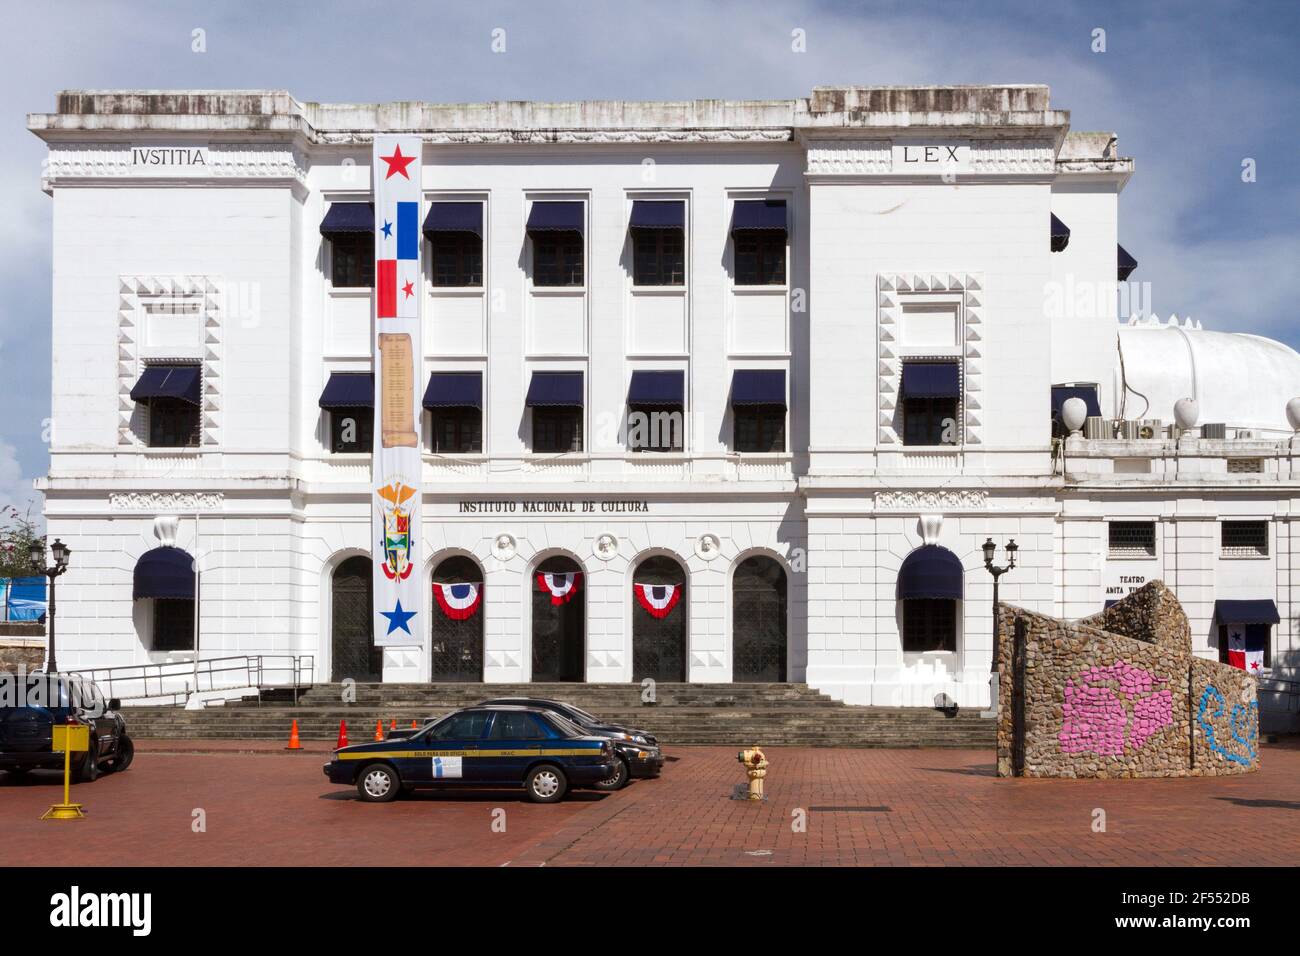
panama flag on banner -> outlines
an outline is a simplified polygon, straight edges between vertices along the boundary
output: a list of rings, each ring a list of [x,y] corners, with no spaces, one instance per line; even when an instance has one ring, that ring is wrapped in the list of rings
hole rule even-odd
[[[667,617],[678,603],[681,596],[681,585],[675,584],[648,584],[634,583],[633,587],[636,598],[641,607],[655,618],[660,619]]]
[[[420,224],[422,143],[416,136],[375,135],[372,164],[375,215],[374,368],[374,440],[372,458],[373,505],[372,509],[374,642],[378,646],[420,645],[427,629],[422,616],[425,585],[416,569],[421,563],[421,457],[420,448],[421,394],[417,371],[421,366],[421,255]]]
[[[1264,664],[1264,645],[1268,635],[1267,625],[1249,624],[1229,624],[1228,629],[1228,664],[1255,674],[1262,672]]]
[[[437,603],[447,618],[454,620],[465,620],[473,616],[481,603],[481,585],[476,583],[457,583],[447,584],[433,583],[433,593]]]
[[[567,603],[580,588],[582,576],[580,572],[553,573],[549,572],[538,572],[536,577],[539,588],[550,595],[552,605],[557,606]]]

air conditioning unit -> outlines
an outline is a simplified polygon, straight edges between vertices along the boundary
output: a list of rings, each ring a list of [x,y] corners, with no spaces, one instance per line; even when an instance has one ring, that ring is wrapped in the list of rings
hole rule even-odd
[[[1083,431],[1084,439],[1095,440],[1111,439],[1113,433],[1110,421],[1100,416],[1089,416],[1085,421]]]
[[[1137,422],[1137,437],[1142,440],[1150,440],[1164,438],[1164,433],[1163,424],[1162,420],[1156,419],[1142,419]]]
[[[1257,438],[1257,434],[1254,430],[1246,429],[1236,429],[1234,432],[1234,438],[1238,440],[1253,440]]]
[[[1226,440],[1227,434],[1227,428],[1226,423],[1204,423],[1200,429],[1200,436],[1203,439],[1218,440]]]
[[[1119,438],[1128,441],[1138,440],[1140,423],[1138,420],[1122,420],[1118,422],[1119,426]]]

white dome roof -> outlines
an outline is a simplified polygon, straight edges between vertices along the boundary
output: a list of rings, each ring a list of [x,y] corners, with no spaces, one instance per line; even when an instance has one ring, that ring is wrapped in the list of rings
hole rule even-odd
[[[1130,388],[1125,411],[1126,418],[1157,418],[1169,423],[1174,420],[1174,403],[1184,397],[1196,399],[1199,406],[1199,424],[1224,422],[1227,426],[1281,434],[1292,434],[1286,413],[1287,401],[1300,395],[1300,354],[1283,343],[1252,334],[1217,332],[1173,324],[1176,318],[1169,324],[1159,324],[1159,319],[1119,326],[1125,380]],[[1150,408],[1143,413],[1143,399],[1132,392],[1137,391],[1150,400]]]

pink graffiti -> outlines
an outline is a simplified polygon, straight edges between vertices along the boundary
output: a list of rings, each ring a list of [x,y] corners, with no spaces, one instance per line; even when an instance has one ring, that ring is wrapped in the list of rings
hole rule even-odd
[[[1172,692],[1166,689],[1153,692],[1155,685],[1168,681],[1121,660],[1113,664],[1087,668],[1068,680],[1064,696],[1063,723],[1059,738],[1062,751],[1066,753],[1089,752],[1105,756],[1122,756],[1127,742],[1133,748],[1140,749],[1151,736],[1172,723]],[[1132,704],[1131,720],[1126,701]]]

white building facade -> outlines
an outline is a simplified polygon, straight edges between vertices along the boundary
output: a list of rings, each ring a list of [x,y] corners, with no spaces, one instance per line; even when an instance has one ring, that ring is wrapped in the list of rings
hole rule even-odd
[[[72,547],[71,569],[59,580],[58,661],[66,669],[186,661],[199,656],[305,655],[314,680],[804,681],[850,703],[987,705],[992,587],[981,545],[1017,543],[1016,567],[1001,578],[1000,598],[1044,613],[1080,618],[1151,577],[1170,583],[1190,613],[1197,653],[1216,657],[1264,639],[1265,672],[1290,677],[1300,654],[1300,447],[1286,403],[1300,391],[1300,355],[1277,342],[1163,324],[1120,325],[1128,257],[1118,246],[1118,198],[1133,169],[1109,134],[1073,133],[1042,87],[818,88],[807,100],[740,102],[331,106],[297,101],[285,92],[67,92],[28,125],[50,146],[42,183],[54,202],[53,417],[50,475],[42,480],[49,534]],[[372,283],[371,138],[382,130],[423,139],[425,425],[418,571],[430,583],[419,647],[374,648],[369,624]],[[1054,433],[1054,410],[1072,395],[1087,405],[1086,435]],[[1173,426],[1176,400],[1194,398],[1201,413],[1188,429]]]

